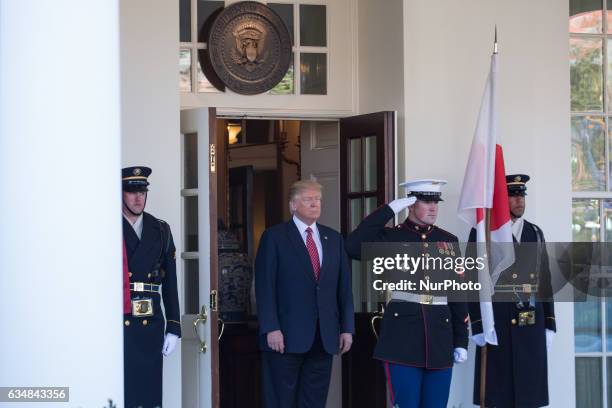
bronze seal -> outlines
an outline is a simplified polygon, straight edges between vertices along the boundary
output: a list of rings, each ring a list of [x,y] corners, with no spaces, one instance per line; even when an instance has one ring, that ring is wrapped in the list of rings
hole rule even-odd
[[[222,10],[216,17],[210,27],[210,33],[208,37],[208,51],[199,55],[209,61],[201,61],[202,65],[210,64],[218,78],[223,84],[236,93],[250,95],[266,92],[271,89],[281,81],[290,66],[292,54],[292,47],[289,32],[280,17],[271,9],[265,5],[257,2],[247,1],[235,3]],[[209,78],[210,82],[217,86],[217,81]]]

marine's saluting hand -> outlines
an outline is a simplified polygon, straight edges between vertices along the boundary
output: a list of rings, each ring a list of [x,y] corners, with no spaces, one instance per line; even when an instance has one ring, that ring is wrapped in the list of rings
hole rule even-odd
[[[395,199],[388,204],[394,212],[396,214],[408,207],[412,205],[416,202],[416,197],[405,197],[403,198]]]

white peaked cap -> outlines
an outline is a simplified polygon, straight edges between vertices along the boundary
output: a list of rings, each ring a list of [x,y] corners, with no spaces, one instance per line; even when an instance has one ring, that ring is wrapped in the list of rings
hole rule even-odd
[[[444,180],[428,179],[421,179],[419,180],[409,181],[399,184],[400,187],[404,187],[407,191],[415,193],[427,192],[432,193],[441,193],[441,187],[448,182]]]

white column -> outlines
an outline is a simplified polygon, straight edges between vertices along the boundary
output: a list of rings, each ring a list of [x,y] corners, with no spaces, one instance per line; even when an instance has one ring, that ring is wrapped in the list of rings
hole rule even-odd
[[[120,175],[119,17],[117,0],[0,0],[0,325],[0,386],[70,386],[70,406],[107,407],[109,397],[118,407],[123,407],[123,373]]]

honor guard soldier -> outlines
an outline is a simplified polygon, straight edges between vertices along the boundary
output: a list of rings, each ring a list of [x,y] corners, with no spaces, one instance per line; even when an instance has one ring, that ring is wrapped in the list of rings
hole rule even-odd
[[[144,211],[146,203],[149,182],[148,178],[152,171],[149,167],[130,167],[122,169],[123,232],[128,268],[131,307],[128,314],[124,314],[124,376],[125,408],[139,407],[144,408],[162,407],[162,379],[163,355],[167,356],[173,351],[181,333],[175,259],[175,249],[169,224]],[[163,300],[165,318],[160,307]]]
[[[394,407],[409,408],[444,408],[447,404],[450,387],[453,363],[467,360],[468,330],[467,304],[463,302],[448,302],[446,296],[434,296],[418,293],[394,291],[383,315],[380,337],[375,347],[374,358],[382,361],[388,381],[389,393]],[[408,193],[407,197],[398,199],[380,207],[365,218],[347,238],[347,251],[352,258],[361,259],[361,244],[368,242],[404,242],[423,243],[419,251],[426,255],[439,256],[437,250],[453,256],[460,255],[456,236],[434,225],[438,214],[438,204],[441,199],[441,187],[447,182],[439,180],[419,180],[400,184]],[[401,224],[391,228],[384,226],[397,214],[406,207],[410,208],[408,218]]]
[[[531,178],[523,174],[506,175],[507,187],[515,253],[515,264],[503,271],[498,279],[493,297],[493,314],[498,345],[486,345],[486,356],[485,406],[499,408],[534,408],[548,405],[547,351],[550,347],[556,327],[549,264],[544,244],[544,235],[539,227],[522,218],[525,210],[526,183]],[[469,309],[473,341],[479,346],[476,353],[473,403],[480,405],[481,349],[485,344],[481,317],[481,311],[478,302],[469,302]],[[476,231],[472,229],[469,242],[476,242]],[[520,245],[528,242],[539,244]],[[539,300],[534,299],[537,291]]]

